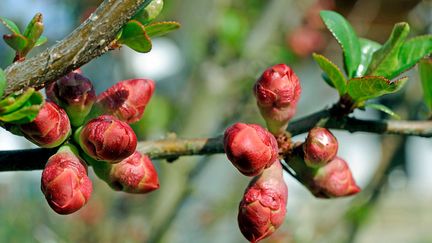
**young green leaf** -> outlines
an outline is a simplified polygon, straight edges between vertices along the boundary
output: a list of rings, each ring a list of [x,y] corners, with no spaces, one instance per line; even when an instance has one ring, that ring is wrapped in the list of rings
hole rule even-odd
[[[30,38],[31,33],[34,32],[35,25],[43,23],[42,22],[43,18],[41,13],[36,13],[34,17],[32,19],[28,24],[23,34],[25,36],[28,38]],[[40,27],[35,27],[38,28]]]
[[[134,50],[138,52],[145,53],[150,51],[152,47],[152,44],[150,39],[145,30],[145,27],[139,22],[135,20],[130,20],[122,29],[122,33],[119,40],[119,43],[124,44],[128,46]]]
[[[161,36],[166,34],[170,32],[179,28],[180,28],[180,24],[178,22],[172,21],[166,21],[162,22],[159,22],[153,23],[144,27],[148,36],[151,37]]]
[[[426,36],[421,36],[413,38],[405,42],[402,46],[399,55],[399,64],[398,68],[395,72],[395,76],[396,76],[412,67],[422,58],[432,53],[432,35],[424,35]]]
[[[17,34],[21,34],[19,29],[18,27],[13,21],[3,17],[0,17],[0,23],[1,23],[8,29],[13,33]]]
[[[155,19],[160,13],[162,10],[164,5],[163,0],[154,0],[150,1],[147,1],[150,3],[144,3],[145,7],[138,11],[136,15],[132,18],[138,21],[142,24],[145,25],[149,23]]]
[[[354,77],[358,66],[360,62],[361,53],[359,40],[353,28],[350,24],[344,17],[337,13],[332,11],[321,11],[320,15],[326,26],[341,46],[344,56],[344,66],[348,77]]]
[[[4,93],[4,89],[6,88],[7,82],[6,76],[3,70],[0,67],[0,97],[2,97]]]
[[[313,57],[323,71],[327,76],[333,85],[338,91],[341,96],[345,94],[346,92],[346,82],[345,78],[337,66],[325,57],[321,55],[315,53],[314,52]]]
[[[391,34],[389,38],[383,46],[373,54],[372,59],[368,68],[365,75],[376,76],[382,76],[388,79],[393,79],[396,75],[397,77],[396,70],[399,65],[399,60],[398,56],[401,48],[409,32],[409,25],[403,22],[395,25]]]
[[[42,45],[46,43],[48,40],[46,36],[41,36],[36,42],[34,46],[37,47]]]
[[[432,57],[428,57],[430,58],[425,58],[420,61],[419,64],[419,72],[422,85],[423,91],[424,100],[430,110],[432,110]]]
[[[371,103],[367,103],[366,105],[365,103],[365,108],[371,108],[377,110],[378,110],[385,113],[389,115],[395,119],[400,119],[400,116],[397,114],[392,110],[386,106],[381,104]]]
[[[407,77],[402,78],[398,80],[393,81],[393,82],[383,77],[379,76],[364,76],[366,77],[355,78],[348,80],[347,86],[347,90],[349,95],[352,99],[358,103],[366,100],[379,97],[383,95],[396,92],[401,89],[408,79]]]
[[[12,112],[5,114],[0,115],[0,121],[6,122],[14,124],[22,124],[30,122],[35,119],[39,111],[43,104],[44,100],[43,95],[39,92],[33,92],[31,95],[24,103],[20,108]]]
[[[361,60],[359,65],[356,71],[356,73],[355,77],[360,77],[364,75],[371,61],[373,53],[382,47],[381,46],[380,44],[371,40],[363,38],[359,38],[361,49]]]
[[[6,43],[12,48],[16,51],[19,52],[25,49],[28,44],[28,39],[22,35],[20,34],[12,34],[8,35],[4,35],[3,38]]]
[[[4,99],[0,101],[0,114],[5,114],[16,111],[17,110],[25,104],[32,96],[35,91],[35,89],[33,88],[29,88],[24,91],[24,92],[20,94],[14,93],[10,95]]]

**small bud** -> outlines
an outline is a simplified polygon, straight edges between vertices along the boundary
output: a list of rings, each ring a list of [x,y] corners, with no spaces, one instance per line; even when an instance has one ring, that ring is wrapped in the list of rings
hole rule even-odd
[[[154,91],[155,87],[154,81],[147,79],[131,79],[123,81],[117,83],[99,95],[97,99],[97,104],[104,113],[112,115],[123,121],[130,123],[136,122],[141,119],[145,108],[151,97]]]
[[[298,78],[291,68],[284,64],[278,64],[265,70],[261,77],[257,81],[254,86],[254,93],[256,97],[258,106],[261,114],[266,121],[269,131],[276,135],[284,133],[289,121],[294,115],[296,111],[297,102],[298,102],[300,98],[301,88],[300,83]]]
[[[261,173],[266,168],[272,165],[278,156],[278,149],[277,142],[273,135],[259,125],[251,124],[237,123],[226,129],[224,136],[224,147],[227,157],[238,170],[243,174],[247,176],[255,176]]]
[[[263,173],[253,179],[245,191],[244,196],[239,206],[238,222],[240,230],[245,237],[252,242],[257,242],[271,235],[284,221],[288,194],[288,190],[283,178],[282,168],[280,162],[276,161],[273,165],[266,169],[265,169]]]
[[[336,156],[333,160],[324,166],[318,169],[313,179],[315,186],[315,195],[319,197],[340,197],[353,195],[361,191],[361,190],[356,184],[347,163],[342,159]]]
[[[70,136],[71,132],[71,128],[69,119],[65,111],[53,102],[46,100],[35,119],[31,122],[26,124],[20,125],[19,127],[21,131],[27,139],[39,146],[45,148],[51,148],[56,147],[60,145]]]
[[[46,88],[46,93],[49,98],[55,102],[60,106],[65,109],[70,119],[72,125],[76,127],[82,125],[86,117],[89,113],[96,99],[96,94],[91,81],[82,75],[80,70],[75,70],[67,75],[52,83]]]
[[[303,150],[305,155],[304,157],[306,164],[310,167],[317,167],[322,166],[334,159],[337,153],[338,149],[338,141],[334,136],[328,129],[319,127],[315,127],[309,131],[308,136],[303,146]]]
[[[163,0],[152,0],[149,4],[140,10],[138,12],[133,18],[145,25],[149,23],[155,19],[160,13],[162,10],[164,5]]]
[[[119,162],[128,157],[135,151],[137,144],[137,138],[131,127],[126,123],[115,118],[115,117],[108,115],[103,115],[91,120],[79,130],[76,132],[77,140],[84,152],[92,158],[96,160],[101,160],[113,163]]]
[[[78,210],[84,206],[90,198],[92,190],[92,183],[87,174],[87,166],[83,160],[78,155],[78,150],[71,145],[65,145],[57,153],[50,157],[42,173],[41,184],[41,189],[44,194],[49,205],[54,211],[60,214],[69,214]]]
[[[114,190],[122,191],[130,193],[145,193],[153,191],[159,188],[159,182],[157,172],[152,162],[149,157],[136,151],[135,153],[118,163],[107,166],[96,166],[95,169],[96,174],[101,176],[103,180],[107,182]],[[104,163],[103,161],[98,163]]]

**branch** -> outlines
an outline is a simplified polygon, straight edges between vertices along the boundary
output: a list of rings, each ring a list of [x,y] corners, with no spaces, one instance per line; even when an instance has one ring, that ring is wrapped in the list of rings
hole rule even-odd
[[[344,130],[351,132],[365,132],[381,134],[389,134],[406,135],[426,137],[432,137],[432,121],[409,121],[363,120],[352,118],[347,118],[337,119],[329,118],[329,114],[328,110],[323,110],[291,123],[287,130],[294,136],[306,132],[317,125],[329,128]],[[214,138],[182,139],[168,139],[152,141],[143,141],[138,143],[137,150],[148,155],[153,159],[166,159],[170,162],[181,156],[212,154],[224,153],[223,142],[223,137],[219,136]],[[0,171],[36,170],[43,169],[45,163],[55,150],[49,149],[32,149],[28,150],[0,151]]]
[[[115,38],[117,34],[125,23],[130,19],[146,0],[125,0],[119,1],[105,0],[91,16],[68,36],[57,44],[34,57],[28,59],[22,62],[16,62],[10,66],[5,71],[8,83],[3,97],[27,87],[34,87],[38,89],[42,88],[51,81],[58,79],[73,70],[87,63],[91,60],[99,56],[109,50],[108,46]]]

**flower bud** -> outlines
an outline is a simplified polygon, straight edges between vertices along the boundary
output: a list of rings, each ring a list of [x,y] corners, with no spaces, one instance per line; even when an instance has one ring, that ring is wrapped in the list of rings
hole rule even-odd
[[[226,129],[224,136],[224,147],[227,157],[238,170],[243,174],[247,176],[254,176],[260,174],[263,170],[271,165],[278,158],[278,149],[277,142],[273,135],[259,125],[251,124],[237,123]]]
[[[108,164],[104,162],[97,162],[94,168],[95,172],[98,176],[109,184],[109,186],[115,190],[131,193],[145,193],[150,192],[159,188],[158,174],[152,162],[149,157],[136,151],[132,155],[118,163],[114,164]],[[101,165],[100,163],[105,163],[105,165]]]
[[[266,121],[269,131],[274,134],[277,135],[284,133],[289,121],[294,115],[296,111],[297,102],[299,101],[301,91],[301,87],[298,78],[291,68],[284,64],[278,64],[265,70],[261,77],[257,81],[254,86],[254,93],[256,97],[258,106],[261,114]]]
[[[283,178],[282,168],[280,162],[276,161],[273,165],[266,169],[265,169],[263,173],[253,179],[247,188],[241,201],[239,207],[238,222],[240,230],[245,237],[252,242],[257,242],[271,235],[284,221],[288,194],[288,190]]]
[[[108,115],[102,115],[90,121],[76,132],[77,139],[76,139],[85,153],[95,160],[101,160],[113,163],[119,162],[128,157],[135,151],[137,144],[137,138],[131,127],[126,123],[115,118],[115,117]]]
[[[83,160],[78,155],[78,151],[71,145],[65,145],[57,153],[50,157],[42,173],[41,184],[41,189],[44,194],[49,205],[54,211],[60,214],[69,214],[78,210],[84,206],[90,198],[92,190],[92,183],[87,174],[87,166]]]
[[[319,127],[315,127],[309,131],[307,139],[303,145],[304,157],[306,164],[310,167],[317,167],[322,166],[334,159],[337,153],[338,147],[338,141],[334,136],[328,129]]]
[[[324,166],[318,169],[313,179],[316,188],[314,194],[319,197],[340,197],[353,195],[361,191],[361,190],[356,184],[347,163],[342,159],[336,156],[334,159]]]
[[[154,81],[147,79],[132,79],[123,81],[117,83],[99,95],[97,101],[98,106],[103,112],[103,113],[112,115],[123,121],[130,123],[136,122],[141,119],[145,108],[151,97],[154,91],[155,87]]]
[[[80,70],[77,70],[70,73],[56,81],[50,84],[46,89],[46,93],[49,98],[65,109],[70,119],[72,125],[76,127],[82,125],[86,117],[89,113],[96,99],[96,94],[91,81],[82,75]]]
[[[20,125],[19,127],[24,136],[29,140],[39,146],[45,148],[51,148],[56,147],[60,145],[70,136],[71,132],[71,128],[69,119],[65,111],[53,102],[46,100],[35,119],[31,122],[26,124]]]

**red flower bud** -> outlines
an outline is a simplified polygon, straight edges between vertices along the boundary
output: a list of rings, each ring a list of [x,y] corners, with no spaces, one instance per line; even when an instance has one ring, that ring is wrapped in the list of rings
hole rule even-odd
[[[78,151],[72,145],[68,145],[62,147],[57,153],[50,157],[42,173],[41,184],[41,189],[45,196],[51,208],[56,212],[60,214],[69,214],[78,210],[84,206],[90,198],[92,190],[92,183],[87,174],[87,166],[83,160],[78,155]]]
[[[272,133],[276,135],[283,133],[287,126],[289,121],[295,114],[297,103],[299,100],[301,91],[301,87],[298,78],[291,68],[284,64],[278,64],[267,69],[257,81],[254,86],[254,93],[256,97],[258,106],[262,115],[266,121],[267,126]]]
[[[89,113],[96,99],[96,94],[91,81],[82,75],[80,70],[75,70],[55,82],[51,83],[46,89],[46,93],[49,98],[65,109],[68,115],[73,126],[79,126],[83,124],[86,117]]]
[[[260,174],[266,168],[273,164],[273,162],[278,158],[278,149],[277,142],[273,135],[263,128],[258,125],[252,124],[237,123],[226,129],[224,136],[224,148],[228,158],[237,169],[243,174],[247,176],[254,176]]]
[[[77,140],[84,152],[92,158],[97,160],[101,160],[113,163],[119,162],[128,157],[135,151],[137,144],[137,138],[131,127],[126,123],[115,118],[115,117],[108,115],[103,115],[89,121],[82,129],[77,131]]]
[[[268,168],[260,175],[254,178],[246,189],[244,196],[239,206],[238,222],[240,230],[245,237],[252,242],[257,242],[271,235],[284,221],[288,194],[288,190],[283,178],[282,168],[279,161],[276,161],[272,166]]]
[[[319,127],[315,127],[309,131],[308,137],[303,145],[303,150],[305,155],[304,158],[307,165],[311,167],[317,167],[322,166],[334,159],[337,153],[338,147],[338,141],[334,136],[328,129]]]
[[[119,119],[128,123],[132,123],[138,121],[142,117],[144,110],[154,91],[155,87],[154,81],[147,79],[131,79],[129,80],[121,81],[111,87],[99,95],[97,101],[98,106],[105,112],[103,113],[114,115]]]
[[[314,194],[319,197],[340,197],[353,195],[361,191],[361,190],[356,184],[347,163],[342,159],[336,156],[331,162],[320,168],[318,170],[314,177],[315,189],[316,192]]]
[[[152,162],[149,157],[140,153],[136,151],[136,152],[127,158],[116,164],[110,165],[110,171],[108,175],[107,182],[113,189],[122,191],[130,193],[145,193],[150,192],[159,188],[159,184],[158,175]]]
[[[69,119],[65,111],[58,106],[54,103],[48,100],[46,100],[35,119],[32,122],[18,126],[26,138],[37,145],[41,147],[47,148],[51,148],[56,147],[60,145],[70,136],[71,132],[71,128]]]

